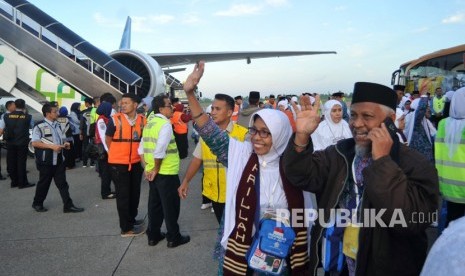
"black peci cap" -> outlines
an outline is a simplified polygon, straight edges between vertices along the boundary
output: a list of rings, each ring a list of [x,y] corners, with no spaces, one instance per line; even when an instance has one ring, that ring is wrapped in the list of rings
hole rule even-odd
[[[397,94],[390,88],[386,86],[380,84],[365,82],[357,82],[354,86],[354,90],[352,100],[352,104],[362,102],[371,102],[380,104],[388,107],[396,111],[397,101]]]

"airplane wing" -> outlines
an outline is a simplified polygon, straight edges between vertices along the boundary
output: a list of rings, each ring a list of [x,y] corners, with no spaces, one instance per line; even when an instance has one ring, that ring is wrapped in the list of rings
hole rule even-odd
[[[306,55],[329,54],[336,54],[336,51],[278,51],[260,52],[216,52],[182,53],[151,54],[148,54],[156,60],[161,67],[166,67],[193,64],[200,60],[204,60],[207,62],[213,62],[233,60],[239,60],[243,59],[250,63],[252,59],[276,57],[299,56]]]

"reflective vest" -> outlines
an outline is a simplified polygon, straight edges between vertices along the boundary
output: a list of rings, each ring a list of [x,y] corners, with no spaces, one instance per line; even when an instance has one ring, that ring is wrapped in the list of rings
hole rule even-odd
[[[221,203],[225,203],[226,191],[226,170],[224,166],[219,162],[217,162],[217,157],[212,153],[210,149],[202,139],[201,141],[201,147],[203,164],[204,168],[203,185],[203,190],[202,194],[208,198],[216,202]],[[234,123],[231,133],[229,133],[229,136],[236,139],[240,141],[244,141],[248,130],[241,126]]]
[[[61,123],[57,123],[55,129],[48,123],[44,120],[37,123],[36,127],[40,130],[41,136],[41,142],[48,144],[54,144],[53,133],[58,135],[62,135]],[[35,147],[34,150],[36,164],[41,165],[45,165],[50,166],[54,165],[53,163],[54,151],[50,149],[47,149]],[[62,152],[57,153],[57,164],[60,164],[63,160],[63,156]],[[60,140],[61,142],[61,137]]]
[[[170,124],[170,121],[151,113],[144,131],[143,145],[144,159],[146,164],[145,171],[152,171],[155,165],[153,153],[156,147],[159,136],[160,131],[162,127],[166,124]],[[163,158],[159,172],[159,174],[164,175],[177,175],[179,171],[180,160],[174,136],[172,133],[169,144],[167,148],[165,158]]]
[[[234,109],[231,119],[231,121],[236,122],[237,122],[240,110],[240,106],[236,104],[234,105]]]
[[[99,115],[96,113],[97,107],[93,107],[90,112],[90,124],[95,123],[97,120]]]
[[[173,126],[174,132],[178,134],[185,134],[188,132],[188,128],[187,124],[183,121],[182,121],[181,117],[183,114],[182,112],[176,111],[173,114],[172,118],[170,119]]]
[[[128,121],[122,113],[118,113],[112,116],[112,117],[116,130],[112,138],[112,141],[109,148],[108,157],[108,163],[113,164],[118,164],[129,165],[140,162],[140,157],[138,154],[138,148],[141,140],[146,118],[139,114],[136,115],[136,121],[133,127],[131,126]],[[129,171],[131,170],[131,166],[129,166]]]
[[[439,121],[438,130],[435,141],[435,160],[439,178],[440,192],[445,200],[457,203],[465,203],[465,132],[462,134],[461,139],[456,151],[452,157],[449,157],[449,150],[445,142],[445,127],[448,119]]]
[[[443,113],[444,108],[445,104],[445,97],[441,97],[440,99],[436,97],[434,97],[432,103],[433,101],[433,107],[432,105],[433,113],[433,114],[442,113]]]

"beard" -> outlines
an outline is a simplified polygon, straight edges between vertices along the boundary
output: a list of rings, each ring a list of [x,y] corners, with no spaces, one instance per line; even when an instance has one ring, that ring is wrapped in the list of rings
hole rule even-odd
[[[356,145],[355,148],[355,152],[356,156],[361,157],[370,157],[371,155],[371,145]]]

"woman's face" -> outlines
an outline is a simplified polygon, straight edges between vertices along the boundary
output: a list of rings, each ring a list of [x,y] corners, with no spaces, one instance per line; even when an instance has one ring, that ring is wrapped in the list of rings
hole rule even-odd
[[[272,139],[270,131],[263,120],[259,117],[258,116],[254,122],[253,127],[257,130],[255,134],[253,136],[251,133],[251,140],[253,147],[254,150],[257,155],[262,155],[266,154],[270,151],[272,144]],[[263,136],[268,136],[266,137],[261,137]]]
[[[334,105],[331,109],[331,113],[330,113],[332,121],[337,124],[338,123],[342,120],[342,107],[339,105]]]

